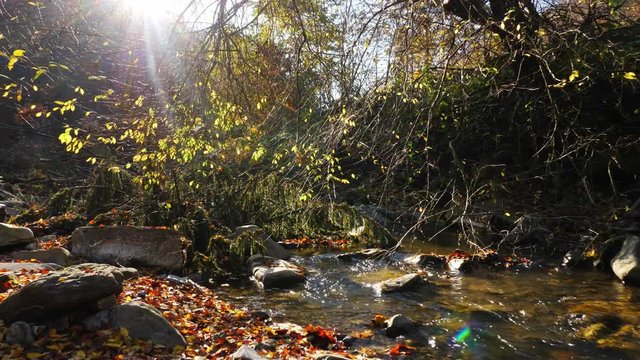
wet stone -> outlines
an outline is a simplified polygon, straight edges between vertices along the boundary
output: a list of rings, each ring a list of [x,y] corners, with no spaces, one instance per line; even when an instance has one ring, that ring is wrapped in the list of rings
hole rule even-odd
[[[381,293],[386,293],[399,292],[411,290],[415,288],[423,282],[419,274],[413,273],[414,274],[409,274],[396,278],[385,281],[379,284]]]

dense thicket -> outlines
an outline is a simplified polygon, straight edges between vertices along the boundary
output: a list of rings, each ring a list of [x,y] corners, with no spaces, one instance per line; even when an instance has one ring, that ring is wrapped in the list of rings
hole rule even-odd
[[[515,216],[534,211],[545,217],[596,215],[600,221],[618,218],[638,195],[640,106],[637,76],[640,56],[639,3],[632,1],[455,0],[451,1],[289,0],[188,1],[170,17],[153,17],[131,11],[126,2],[81,0],[33,2],[10,0],[1,2],[0,49],[3,54],[0,77],[4,90],[0,123],[3,133],[51,135],[93,171],[83,206],[90,218],[113,208],[133,208],[138,223],[157,225],[188,224],[191,231],[207,237],[206,223],[213,218],[229,226],[255,222],[285,237],[313,231],[305,217],[330,203],[377,204],[420,215],[419,222],[461,223],[487,211]],[[7,156],[13,140],[6,138],[1,142]]]

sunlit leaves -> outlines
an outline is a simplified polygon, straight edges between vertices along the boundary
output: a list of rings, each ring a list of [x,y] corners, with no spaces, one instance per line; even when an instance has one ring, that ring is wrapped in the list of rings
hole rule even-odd
[[[19,60],[21,57],[25,56],[26,52],[25,50],[21,49],[15,49],[9,59],[7,66],[8,70],[13,70],[15,66],[15,65]]]
[[[64,115],[64,113],[68,111],[73,112],[74,110],[75,112],[77,99],[75,98],[70,100],[64,101],[58,100],[54,101],[54,105],[58,105],[53,108],[53,111],[59,111],[60,115]]]
[[[84,142],[79,139],[78,136],[80,130],[77,128],[67,127],[64,132],[60,134],[58,138],[61,143],[66,146],[66,151],[78,154],[84,145]]]
[[[625,72],[623,76],[624,79],[629,80],[637,80],[637,77],[635,73],[633,72]]]
[[[44,74],[48,71],[47,68],[43,67],[37,67],[36,70],[35,74],[32,79],[32,81],[36,81],[38,79]]]

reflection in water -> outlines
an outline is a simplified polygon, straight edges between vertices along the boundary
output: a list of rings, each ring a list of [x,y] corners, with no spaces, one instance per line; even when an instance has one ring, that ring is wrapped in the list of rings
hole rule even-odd
[[[399,254],[395,259],[342,263],[329,254],[294,259],[311,271],[306,284],[293,291],[274,291],[260,292],[249,282],[236,287],[221,289],[227,297],[241,298],[251,307],[272,311],[275,321],[289,321],[305,325],[310,323],[327,327],[334,327],[345,333],[365,330],[376,313],[389,317],[400,312],[424,324],[423,334],[411,344],[419,349],[416,358],[508,359],[516,358],[531,359],[640,359],[639,289],[623,286],[605,274],[594,272],[574,272],[552,269],[540,269],[527,271],[481,272],[466,275],[454,274],[447,271],[431,271],[430,284],[411,292],[375,295],[374,284],[407,273],[398,264]],[[388,348],[395,342],[377,332],[373,339],[363,340],[362,346]],[[426,250],[413,243],[407,252],[415,253]],[[440,245],[439,250],[450,249]]]

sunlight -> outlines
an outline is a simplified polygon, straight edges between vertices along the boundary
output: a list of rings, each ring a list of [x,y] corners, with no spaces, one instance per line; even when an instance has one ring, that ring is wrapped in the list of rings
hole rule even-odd
[[[126,7],[135,14],[147,18],[158,18],[173,15],[179,12],[184,5],[181,1],[171,0],[124,0]]]

